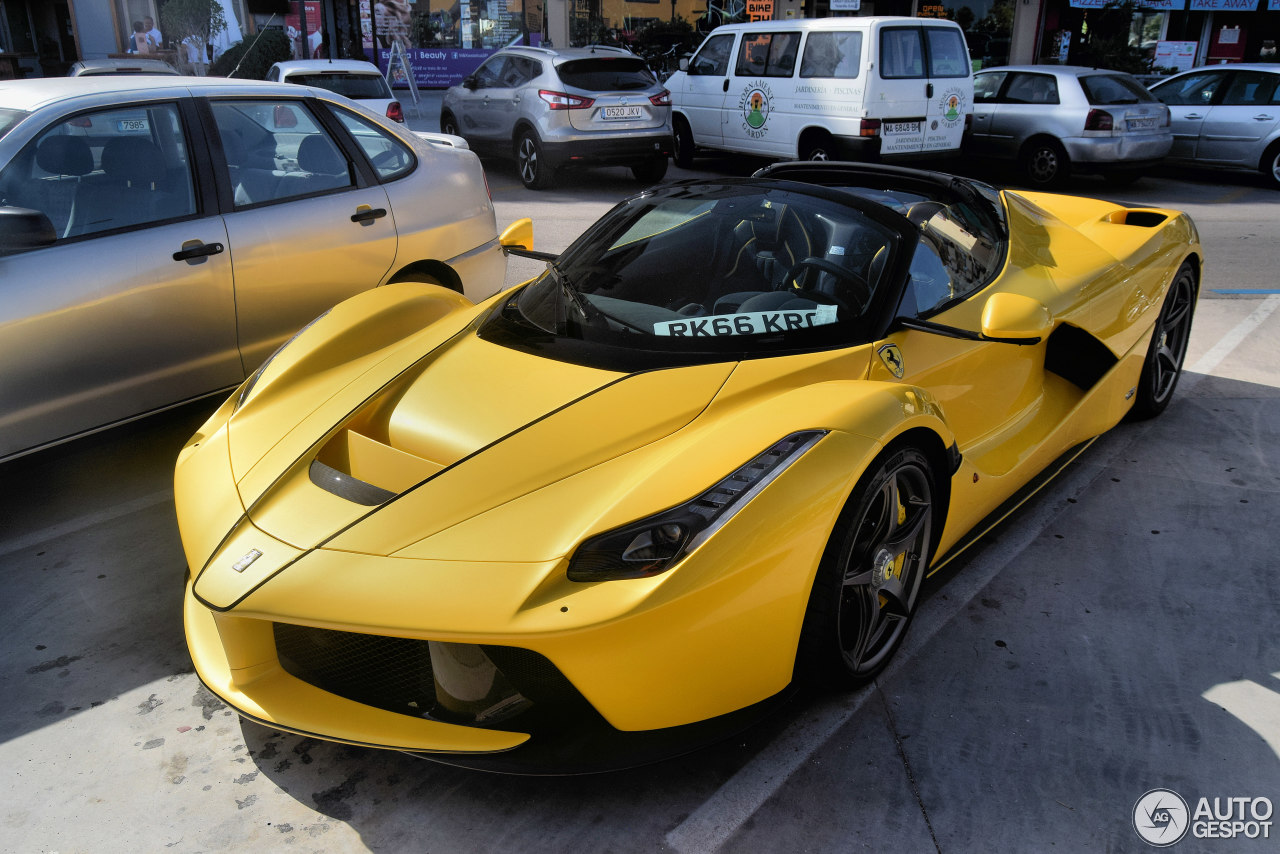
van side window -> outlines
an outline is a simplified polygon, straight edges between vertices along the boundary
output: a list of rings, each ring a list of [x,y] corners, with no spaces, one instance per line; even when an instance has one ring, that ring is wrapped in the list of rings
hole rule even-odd
[[[887,27],[882,29],[880,35],[880,76],[885,79],[914,78],[925,78],[923,46],[919,27],[911,27]]]
[[[805,78],[817,77],[849,79],[858,78],[861,61],[862,32],[858,31],[843,32],[810,32],[807,39],[800,70],[800,77]]]
[[[744,35],[736,64],[735,73],[740,76],[791,77],[794,72],[800,37],[799,32],[767,33],[755,35]]]
[[[724,34],[711,36],[698,52],[689,65],[687,74],[699,76],[726,76],[734,39],[733,34]]]
[[[971,66],[966,45],[961,32],[949,27],[925,27],[929,60],[930,77],[968,77],[971,72]]]

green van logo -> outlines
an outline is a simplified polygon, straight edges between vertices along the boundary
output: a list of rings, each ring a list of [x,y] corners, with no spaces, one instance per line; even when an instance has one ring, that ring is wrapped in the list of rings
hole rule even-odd
[[[745,88],[741,97],[739,105],[743,118],[743,129],[750,138],[760,138],[767,133],[766,124],[770,113],[772,93],[768,86],[762,82],[754,82]]]

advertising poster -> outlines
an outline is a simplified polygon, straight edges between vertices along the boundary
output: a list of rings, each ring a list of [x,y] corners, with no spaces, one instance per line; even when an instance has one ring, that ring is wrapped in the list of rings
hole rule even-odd
[[[1189,70],[1193,67],[1195,55],[1198,43],[1194,41],[1157,41],[1154,57],[1154,66],[1158,68],[1176,68],[1179,72]]]
[[[305,0],[306,28],[305,37],[302,31],[301,17],[299,7],[305,4],[299,0],[293,0],[285,17],[285,31],[294,52],[294,57],[301,59],[314,58],[322,40],[322,13],[319,0]]]

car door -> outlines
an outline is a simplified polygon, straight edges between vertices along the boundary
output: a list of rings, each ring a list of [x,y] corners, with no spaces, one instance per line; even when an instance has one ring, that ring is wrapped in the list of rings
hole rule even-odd
[[[989,146],[986,153],[992,156],[1012,158],[1016,157],[1024,142],[1034,134],[1046,132],[1060,139],[1059,122],[1055,117],[1061,102],[1057,79],[1054,75],[1031,72],[1011,72],[991,111],[989,123]]]
[[[372,180],[362,155],[356,153],[345,131],[310,98],[210,98],[206,118],[215,129],[223,162],[219,163],[227,238],[233,265],[239,346],[246,371],[250,371],[286,339],[336,302],[382,283],[396,256],[397,236],[386,192]]]
[[[972,123],[968,135],[968,147],[973,153],[986,154],[992,145],[991,134],[992,119],[998,107],[998,95],[1005,80],[1008,76],[1008,72],[1000,70],[980,72],[974,75],[974,109]]]
[[[1229,72],[1225,70],[1210,70],[1175,77],[1152,88],[1152,93],[1169,107],[1174,141],[1168,155],[1169,159],[1192,160],[1197,158],[1201,132],[1204,120]]]
[[[869,107],[881,121],[881,154],[903,154],[920,152],[924,145],[924,130],[929,98],[927,92],[929,88],[923,33],[918,24],[881,26],[878,38],[877,87],[879,97],[868,96]]]
[[[1196,159],[1203,162],[1255,168],[1259,162],[1268,139],[1272,137],[1280,123],[1280,100],[1277,96],[1277,84],[1280,74],[1267,71],[1236,70],[1224,85],[1224,91],[1220,99],[1208,109],[1202,124]]]
[[[681,111],[689,123],[696,145],[718,146],[722,144],[724,135],[723,127],[727,119],[727,94],[729,86],[728,71],[736,37],[734,33],[712,34],[703,44],[690,62],[684,78],[679,102]]]
[[[778,112],[780,102],[794,102],[793,85],[789,82],[795,72],[801,33],[797,30],[785,31],[744,33],[740,39],[734,63],[734,74],[724,101],[724,144],[728,148],[782,156],[796,156],[796,133],[787,111]]]
[[[961,149],[966,117],[972,110],[973,100],[971,65],[963,35],[957,27],[925,25],[923,29],[927,60],[928,83],[926,87],[927,107],[925,115],[923,151],[951,151]]]
[[[486,106],[492,97],[492,90],[497,88],[507,61],[506,54],[496,54],[485,60],[475,72],[465,78],[462,85],[451,90],[451,95],[456,97],[451,107],[455,114],[460,132],[474,148],[492,150],[495,146],[494,118]]]
[[[189,102],[169,98],[83,111],[58,119],[42,130],[0,172],[0,203],[43,211],[58,235],[52,245],[0,257],[0,364],[0,457],[238,384],[244,376],[236,345],[236,315],[227,235],[210,188],[197,181],[200,137],[190,132],[194,116]]]

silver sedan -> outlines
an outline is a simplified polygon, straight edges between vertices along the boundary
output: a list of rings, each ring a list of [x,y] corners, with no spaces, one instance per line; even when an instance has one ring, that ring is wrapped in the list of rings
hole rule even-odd
[[[472,152],[432,143],[327,91],[286,84],[170,76],[56,78],[0,83],[0,365],[0,461],[158,409],[235,387],[282,342],[328,307],[360,291],[391,282],[414,281],[441,284],[480,300],[503,286],[505,263],[481,166]]]
[[[1072,172],[1099,172],[1116,183],[1129,183],[1163,158],[1173,144],[1169,110],[1128,73],[1080,67],[1035,65],[999,67],[975,73],[975,103],[972,125],[965,137],[964,150],[967,155],[994,158],[1016,165],[1023,180],[1032,187],[1047,187],[1060,183]]]

